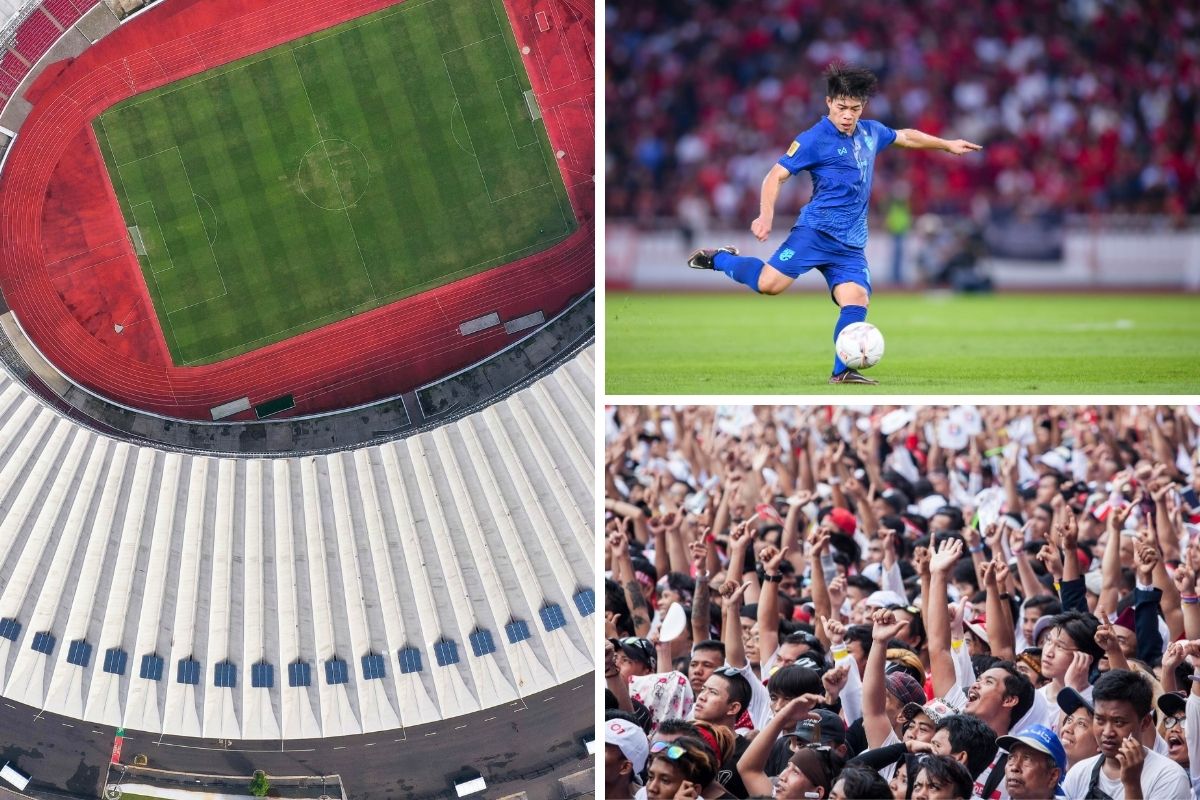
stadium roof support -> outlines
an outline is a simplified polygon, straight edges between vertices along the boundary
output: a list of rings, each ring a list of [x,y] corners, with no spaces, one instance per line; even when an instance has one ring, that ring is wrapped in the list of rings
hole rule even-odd
[[[5,553],[6,580],[0,591],[0,692],[22,703],[80,719],[158,733],[244,740],[336,736],[408,726],[465,714],[558,685],[593,670],[595,615],[572,599],[594,583],[592,502],[594,354],[590,347],[543,379],[489,407],[432,431],[369,448],[298,459],[222,459],[154,449],[104,438],[56,414],[0,371],[0,553]],[[565,616],[565,626],[542,625],[547,607]]]

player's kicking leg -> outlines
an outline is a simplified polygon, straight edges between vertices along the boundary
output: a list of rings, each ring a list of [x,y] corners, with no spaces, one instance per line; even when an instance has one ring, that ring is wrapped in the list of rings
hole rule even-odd
[[[868,287],[855,282],[841,282],[832,287],[832,297],[841,309],[834,329],[833,338],[834,342],[845,327],[856,322],[862,322],[866,320],[869,297]],[[876,385],[880,382],[864,376],[856,370],[848,368],[835,353],[833,371],[829,380],[830,384],[847,384]],[[826,279],[837,280],[828,275]]]
[[[689,259],[687,264],[694,269],[721,271],[735,281],[761,294],[773,295],[780,294],[788,288],[797,276],[785,273],[758,258],[739,256],[737,248],[726,246],[721,248],[696,250]]]

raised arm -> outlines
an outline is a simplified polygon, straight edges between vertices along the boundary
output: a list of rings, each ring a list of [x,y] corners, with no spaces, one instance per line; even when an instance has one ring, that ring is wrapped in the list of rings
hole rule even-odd
[[[864,730],[869,748],[876,748],[882,746],[892,731],[892,727],[886,715],[886,687],[885,668],[887,643],[898,636],[908,625],[907,620],[897,620],[892,612],[885,610],[877,610],[872,617],[872,645],[865,667],[862,704]]]
[[[747,664],[740,622],[740,614],[743,595],[749,586],[749,582],[738,585],[726,598],[723,612],[722,639],[725,647],[726,661],[729,665],[737,669],[742,669]]]
[[[947,539],[942,542],[930,560],[930,578],[929,597],[926,622],[933,689],[936,697],[943,697],[956,685],[956,674],[951,651],[951,637],[947,587],[949,574],[961,554],[962,542],[958,539]]]
[[[1009,575],[1009,567],[1003,562],[1001,553],[996,553],[996,559],[984,565],[984,581],[987,593],[986,604],[986,629],[992,654],[1003,660],[1015,660],[1015,627],[1011,618],[1011,604],[1009,603],[1007,582]]]
[[[778,550],[769,546],[761,552],[761,559],[764,571],[764,581],[760,591],[757,607],[757,619],[759,627],[759,642],[760,662],[765,664],[777,649],[779,640],[778,591],[781,577],[780,566],[786,555],[786,550]]]
[[[737,768],[749,797],[773,797],[774,789],[771,779],[766,775],[764,770],[774,744],[783,733],[792,730],[799,721],[807,716],[823,699],[819,694],[806,694],[791,700],[772,718],[753,740],[737,762]]]
[[[608,542],[613,556],[613,572],[615,580],[623,587],[627,604],[630,610],[630,621],[637,636],[644,637],[648,634],[650,626],[650,617],[649,608],[635,575],[628,549],[628,540],[625,533],[618,531],[610,535]]]
[[[941,150],[956,155],[963,155],[970,152],[982,150],[982,146],[962,139],[948,140],[933,136],[916,129],[901,129],[896,131],[897,135],[895,144],[900,147],[910,149],[924,149]]]
[[[707,559],[708,545],[706,539],[707,530],[703,528],[701,541],[694,542],[690,544],[696,578],[691,615],[692,643],[695,644],[711,638],[710,605],[710,575],[707,568]]]

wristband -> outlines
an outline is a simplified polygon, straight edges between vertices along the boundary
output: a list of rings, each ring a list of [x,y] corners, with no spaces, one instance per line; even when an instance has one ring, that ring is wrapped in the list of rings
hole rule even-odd
[[[963,641],[960,637],[959,639],[953,639],[951,644],[952,650],[956,651],[962,648]]]
[[[764,572],[763,580],[767,582],[780,583],[783,577],[782,573],[777,573],[773,575],[765,574]]]
[[[971,554],[981,553],[984,549],[982,544],[968,548],[968,552]]]
[[[998,596],[1000,600],[1007,601],[1011,599],[1011,595],[1008,593],[1000,593]]]
[[[1196,604],[1200,603],[1200,596],[1194,595],[1181,595],[1181,602],[1187,604]]]

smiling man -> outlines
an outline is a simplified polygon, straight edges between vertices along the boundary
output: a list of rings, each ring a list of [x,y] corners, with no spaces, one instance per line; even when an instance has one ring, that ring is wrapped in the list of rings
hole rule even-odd
[[[1191,785],[1186,771],[1172,760],[1141,745],[1137,738],[1152,724],[1151,716],[1152,688],[1139,673],[1115,668],[1101,676],[1094,685],[1092,698],[1094,708],[1093,731],[1101,754],[1077,763],[1070,771],[1064,784],[1065,796],[1071,800],[1108,796],[1112,800],[1157,800],[1161,798],[1187,798],[1191,796]]]

